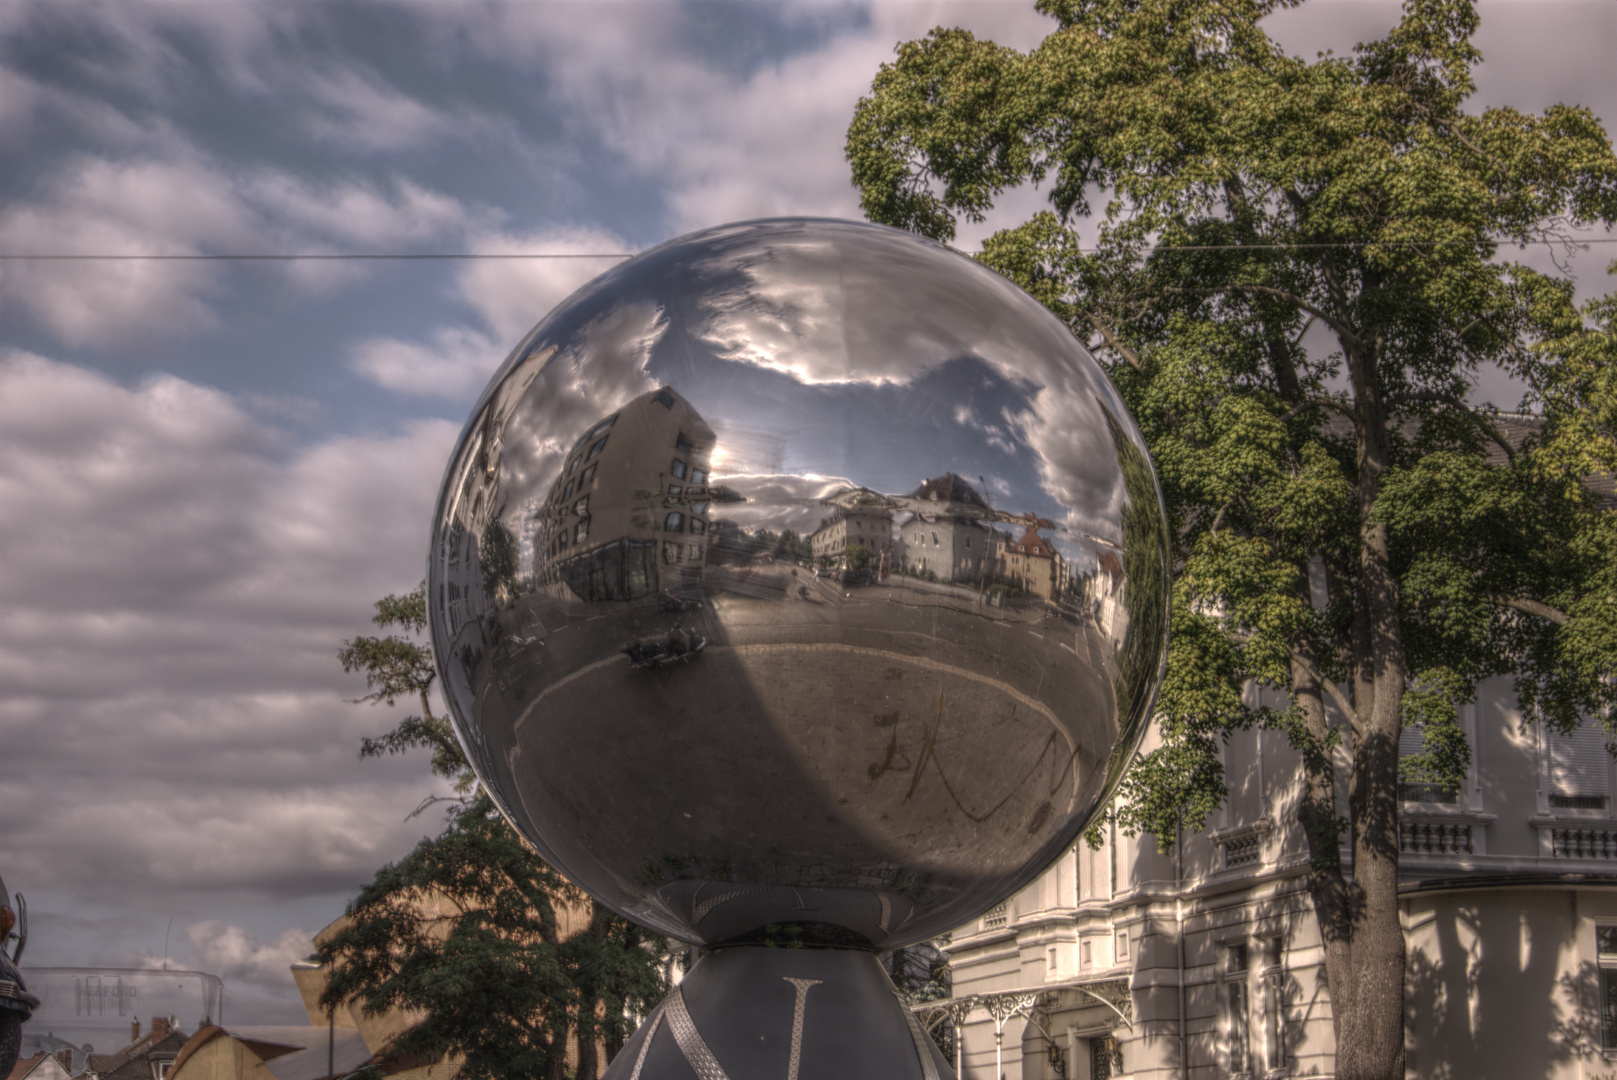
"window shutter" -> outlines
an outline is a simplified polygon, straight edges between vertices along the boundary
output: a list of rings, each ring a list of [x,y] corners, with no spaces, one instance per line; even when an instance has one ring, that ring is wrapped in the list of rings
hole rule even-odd
[[[1406,724],[1401,730],[1399,748],[1399,758],[1420,754],[1422,747],[1422,730]]]
[[[1605,807],[1609,801],[1611,756],[1605,748],[1609,735],[1601,723],[1586,718],[1572,734],[1566,735],[1551,731],[1546,732],[1549,762],[1550,797],[1556,801],[1579,800],[1568,804],[1571,808],[1595,809]]]

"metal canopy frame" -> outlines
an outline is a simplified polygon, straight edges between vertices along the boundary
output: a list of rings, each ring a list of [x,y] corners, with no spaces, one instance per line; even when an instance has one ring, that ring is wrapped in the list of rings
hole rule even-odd
[[[955,1075],[960,1076],[962,1053],[961,1029],[968,1015],[980,1008],[987,1012],[995,1027],[996,1076],[1003,1075],[1002,1047],[1004,1026],[1019,1014],[1036,1027],[1049,1044],[1055,1045],[1055,1039],[1035,1014],[1043,1012],[1047,1020],[1061,990],[1074,990],[1090,1000],[1080,1002],[1078,1007],[1103,1006],[1115,1014],[1122,1025],[1132,1033],[1133,1002],[1128,979],[1123,976],[1089,980],[1071,980],[1034,987],[990,992],[917,1004],[910,1007],[930,1034],[945,1019],[950,1020],[955,1030]]]

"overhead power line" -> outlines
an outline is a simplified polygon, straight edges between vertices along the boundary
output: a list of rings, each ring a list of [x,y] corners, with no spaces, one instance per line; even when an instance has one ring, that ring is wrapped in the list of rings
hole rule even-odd
[[[0,261],[454,261],[566,259],[632,259],[638,252],[567,253],[542,252],[514,253],[199,253],[183,254],[129,253],[44,253],[0,254]],[[1424,249],[1452,246],[1469,246],[1482,242],[1474,239],[1433,241],[1363,241],[1220,244],[1165,244],[1154,247],[1151,251],[1229,251],[1361,249],[1374,247]],[[1512,239],[1497,239],[1491,242],[1504,246],[1528,247],[1543,244],[1579,247],[1617,243],[1617,237],[1537,240],[1528,245]],[[1098,249],[1080,247],[1079,254],[1094,254]]]
[[[0,260],[9,261],[43,260],[49,261],[319,261],[365,260],[374,261],[459,260],[586,259],[630,259],[635,253],[615,253],[282,253],[145,254],[141,253],[110,254],[54,253],[0,254]]]

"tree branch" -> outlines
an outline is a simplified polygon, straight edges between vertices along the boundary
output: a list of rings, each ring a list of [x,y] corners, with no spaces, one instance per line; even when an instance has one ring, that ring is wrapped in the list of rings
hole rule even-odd
[[[1346,324],[1305,299],[1289,291],[1268,286],[1232,284],[1213,288],[1166,287],[1164,292],[1211,296],[1233,291],[1238,292],[1276,296],[1304,312],[1326,323],[1346,342],[1358,347],[1361,343],[1357,334]]]
[[[1303,338],[1314,322],[1318,319],[1318,315],[1310,314],[1303,326],[1291,343],[1291,348],[1296,349],[1301,342]]]
[[[1551,622],[1557,625],[1564,625],[1570,620],[1568,615],[1544,603],[1527,597],[1517,596],[1491,595],[1488,600],[1496,605],[1510,608]]]
[[[1359,717],[1352,703],[1332,679],[1326,678],[1312,658],[1301,655],[1294,648],[1292,656],[1294,662],[1301,665],[1307,670],[1309,677],[1317,683],[1345,715],[1352,731],[1357,735],[1360,731]]]
[[[1108,346],[1121,355],[1123,359],[1138,371],[1143,373],[1145,369],[1137,354],[1115,336],[1108,326],[1093,315],[1085,315],[1087,320],[1102,336]]]
[[[1345,715],[1353,731],[1357,734],[1360,730],[1359,718],[1353,704],[1341,690],[1334,681],[1328,678],[1322,678],[1321,683],[1327,693]]]
[[[1433,391],[1412,391],[1407,393],[1392,395],[1386,401],[1386,406],[1390,409],[1398,405],[1412,401],[1431,401],[1461,410],[1488,436],[1501,448],[1510,462],[1515,463],[1515,451],[1493,425],[1477,410],[1472,408],[1453,396]]]

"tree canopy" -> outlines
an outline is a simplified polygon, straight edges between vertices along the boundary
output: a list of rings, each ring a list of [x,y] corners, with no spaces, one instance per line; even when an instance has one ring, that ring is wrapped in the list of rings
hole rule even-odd
[[[859,105],[848,134],[847,155],[869,217],[948,241],[959,218],[978,222],[1003,192],[1031,181],[1048,189],[1051,208],[988,239],[979,258],[1028,289],[1096,350],[1147,436],[1170,515],[1176,572],[1168,675],[1156,707],[1163,745],[1132,769],[1114,812],[1120,825],[1170,841],[1179,822],[1196,829],[1224,797],[1218,742],[1232,729],[1261,725],[1286,732],[1304,762],[1300,816],[1313,852],[1309,884],[1324,938],[1341,1078],[1402,1076],[1402,939],[1397,920],[1399,738],[1405,724],[1423,731],[1423,752],[1406,762],[1406,777],[1452,783],[1470,759],[1457,711],[1489,676],[1513,675],[1525,717],[1565,731],[1617,702],[1617,528],[1608,479],[1617,468],[1617,299],[1576,306],[1573,282],[1509,257],[1517,245],[1566,245],[1575,228],[1617,220],[1617,157],[1600,122],[1583,107],[1469,109],[1478,14],[1470,0],[1410,0],[1384,38],[1311,60],[1286,55],[1262,29],[1275,0],[1040,0],[1057,29],[1027,54],[951,29],[900,46]],[[1518,418],[1470,401],[1479,372],[1498,366],[1525,388]],[[1285,692],[1283,708],[1252,707],[1243,691],[1254,680]],[[1341,792],[1335,761],[1348,760]]]
[[[541,859],[514,831],[480,790],[446,717],[432,713],[430,691],[435,675],[429,648],[419,638],[426,625],[424,586],[404,596],[389,596],[377,604],[376,625],[406,633],[348,640],[337,654],[346,671],[364,672],[370,692],[360,701],[389,704],[414,696],[421,707],[381,737],[362,740],[362,758],[428,748],[434,773],[456,782],[447,827],[438,837],[423,839],[405,859],[383,868],[350,904],[343,924],[319,948],[332,975],[321,1000],[328,1008],[356,999],[370,1012],[417,1011],[423,1018],[395,1039],[388,1052],[394,1058],[463,1058],[460,1074],[470,1080],[561,1079],[570,1041],[576,1049],[576,1076],[596,1076],[600,1041],[610,1058],[634,1030],[633,1016],[648,1014],[667,990],[661,963],[667,942],[600,906]]]

